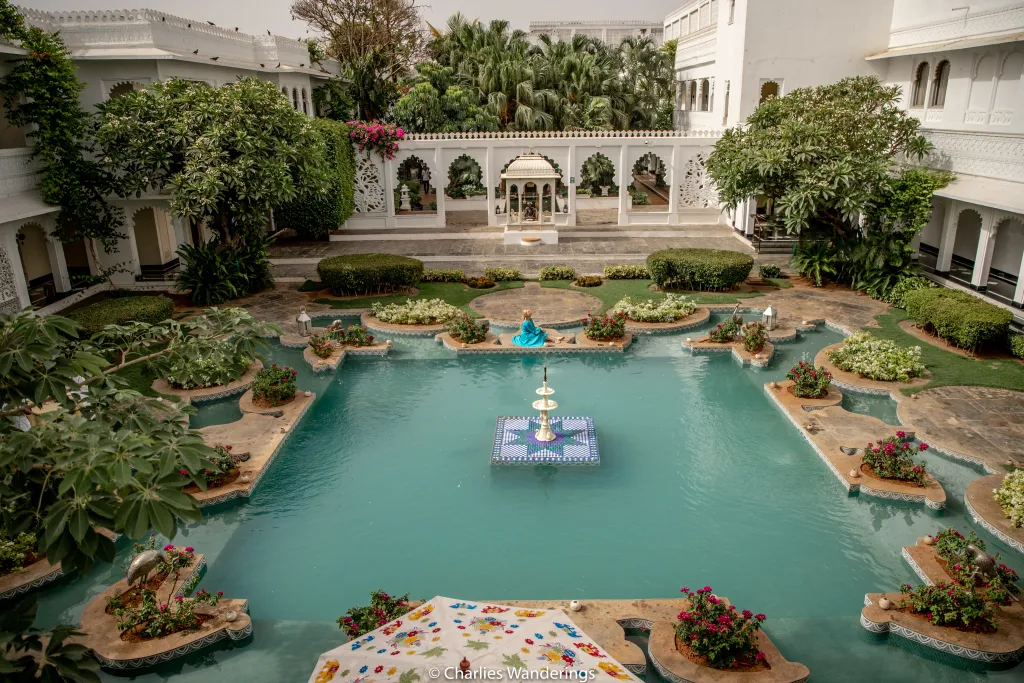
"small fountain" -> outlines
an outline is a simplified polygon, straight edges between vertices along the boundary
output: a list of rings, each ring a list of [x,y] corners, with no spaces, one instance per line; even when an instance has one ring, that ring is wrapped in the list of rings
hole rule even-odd
[[[600,459],[593,417],[550,417],[549,412],[557,408],[559,404],[549,398],[556,392],[548,385],[547,369],[545,365],[542,386],[534,391],[542,397],[531,404],[540,413],[539,417],[520,416],[498,417],[491,457],[492,464],[524,465],[599,465]]]

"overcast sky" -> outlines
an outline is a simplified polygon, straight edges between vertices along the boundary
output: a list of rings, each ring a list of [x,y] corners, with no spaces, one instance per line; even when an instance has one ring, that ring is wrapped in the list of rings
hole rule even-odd
[[[511,20],[515,27],[527,30],[529,21],[544,20],[585,20],[630,19],[659,21],[670,11],[683,4],[686,0],[646,0],[641,3],[628,3],[621,0],[517,0],[513,2],[497,2],[493,0],[433,0],[422,2],[431,6],[423,11],[425,18],[435,26],[442,24],[454,12],[459,11],[470,17],[485,20],[504,18]],[[262,34],[268,29],[279,35],[300,37],[306,35],[307,27],[304,22],[292,20],[289,13],[290,0],[136,0],[130,3],[123,0],[15,0],[14,4],[46,10],[116,9],[124,6],[149,8],[200,21],[212,21],[220,26],[229,27],[256,34]],[[643,15],[635,14],[641,8]]]

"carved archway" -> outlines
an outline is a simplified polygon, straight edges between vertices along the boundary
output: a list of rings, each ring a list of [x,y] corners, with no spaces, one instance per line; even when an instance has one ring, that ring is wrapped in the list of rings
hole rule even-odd
[[[602,187],[608,187],[607,196],[618,196],[619,188],[615,181],[616,175],[616,168],[611,159],[599,152],[593,154],[584,161],[580,169],[580,179],[579,188],[589,191],[591,196],[597,197],[602,195]]]
[[[397,213],[436,211],[436,189],[434,185],[434,179],[429,165],[417,156],[413,155],[404,159],[397,167],[395,190],[395,208]],[[402,209],[402,191],[403,185],[408,191],[410,209]]]
[[[632,170],[633,182],[631,186],[631,193],[634,198],[634,206],[644,204],[663,207],[669,204],[668,197],[669,187],[667,175],[668,169],[664,161],[655,152],[646,152],[635,163]],[[647,197],[642,201],[640,192]]]
[[[49,303],[56,298],[56,276],[50,256],[46,231],[42,226],[33,221],[20,226],[16,237],[23,274],[31,305],[41,306]]]
[[[446,198],[457,199],[465,199],[486,194],[486,188],[483,182],[483,174],[480,165],[474,158],[467,154],[463,154],[453,160],[448,169],[448,182],[445,192]]]

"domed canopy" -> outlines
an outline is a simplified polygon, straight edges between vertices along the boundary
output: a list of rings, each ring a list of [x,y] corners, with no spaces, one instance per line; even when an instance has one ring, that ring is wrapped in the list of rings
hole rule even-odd
[[[550,162],[541,155],[537,154],[525,154],[519,156],[511,162],[505,171],[501,175],[501,179],[524,179],[528,180],[551,179],[560,179],[560,175],[552,166]]]

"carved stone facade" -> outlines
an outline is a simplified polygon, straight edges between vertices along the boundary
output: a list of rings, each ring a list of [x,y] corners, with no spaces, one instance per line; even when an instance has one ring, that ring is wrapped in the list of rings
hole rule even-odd
[[[0,244],[0,313],[10,313],[21,309],[18,296],[14,272],[14,265],[5,247]]]
[[[386,210],[386,199],[383,179],[380,167],[372,157],[357,153],[357,159],[354,183],[354,195],[355,211],[359,213],[378,213]]]
[[[1013,135],[927,130],[924,135],[934,144],[934,150],[927,160],[929,165],[959,173],[988,177],[1024,183],[1024,137]]]
[[[680,207],[695,208],[710,208],[717,207],[719,203],[718,194],[713,181],[705,166],[705,158],[704,154],[699,153],[686,162],[682,176],[682,181],[680,185]]]
[[[969,12],[963,13],[968,7],[962,7],[949,18],[891,30],[889,44],[890,49],[960,39],[968,37],[1002,33],[1017,29],[1024,24],[1024,2],[1013,6],[984,11],[975,11],[972,7]]]

